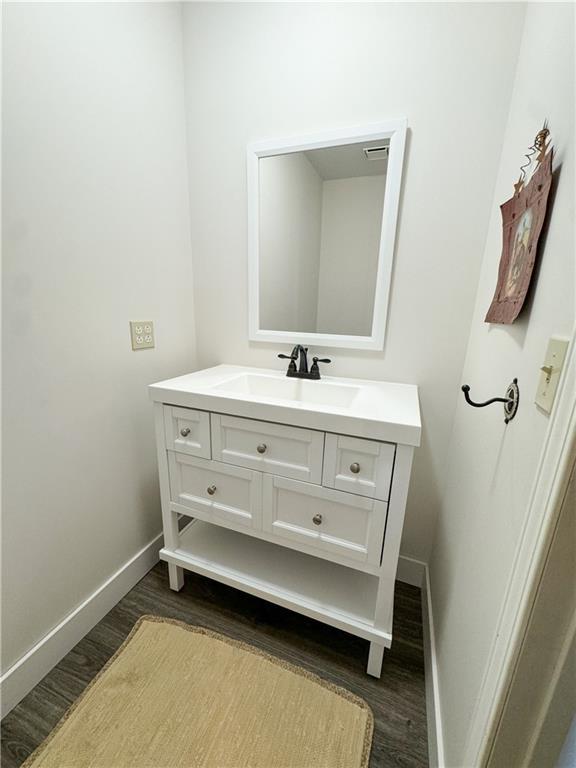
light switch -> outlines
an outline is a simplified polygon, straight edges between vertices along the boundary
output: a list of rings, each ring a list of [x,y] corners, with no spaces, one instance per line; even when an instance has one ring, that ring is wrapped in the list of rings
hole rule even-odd
[[[548,413],[551,412],[562,369],[569,343],[568,340],[552,337],[549,341],[544,362],[540,370],[540,377],[535,402],[538,406]]]
[[[132,349],[137,350],[154,348],[155,344],[154,339],[154,330],[152,321],[131,321],[130,326]]]

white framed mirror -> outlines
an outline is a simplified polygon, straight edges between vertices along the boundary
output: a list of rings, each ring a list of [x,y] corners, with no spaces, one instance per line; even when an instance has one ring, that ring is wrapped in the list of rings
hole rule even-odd
[[[401,118],[357,128],[337,130],[318,134],[252,143],[248,147],[249,338],[254,341],[288,343],[299,342],[315,346],[383,350],[393,260],[407,121]]]

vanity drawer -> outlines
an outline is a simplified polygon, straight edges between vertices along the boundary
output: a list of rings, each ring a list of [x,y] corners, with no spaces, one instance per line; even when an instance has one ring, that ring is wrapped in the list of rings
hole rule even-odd
[[[166,446],[169,450],[173,450],[208,459],[211,457],[210,436],[210,417],[208,412],[172,406],[164,405],[164,419]]]
[[[168,451],[170,494],[175,511],[184,511],[184,507],[193,511],[193,517],[209,522],[213,522],[223,525],[230,523],[232,528],[239,526],[261,529],[261,495],[262,474],[245,469],[224,465],[218,462],[196,458],[180,453]]]
[[[324,486],[347,492],[388,501],[394,462],[396,444],[386,443],[326,433],[323,479]]]
[[[217,414],[211,414],[213,458],[223,462],[248,468],[318,484],[321,484],[324,437],[324,433],[316,431],[259,421]]]
[[[376,565],[380,562],[387,510],[387,503],[283,478],[266,476],[263,485],[263,530],[278,538],[278,544],[283,539],[302,544],[324,552],[324,556],[335,561],[350,560]]]

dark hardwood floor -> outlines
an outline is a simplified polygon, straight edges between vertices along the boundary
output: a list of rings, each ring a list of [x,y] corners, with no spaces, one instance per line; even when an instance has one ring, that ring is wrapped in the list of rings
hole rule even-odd
[[[2,768],[17,768],[48,734],[85,687],[120,645],[138,618],[145,613],[177,618],[191,624],[197,624],[252,644],[347,688],[365,699],[374,711],[375,727],[370,767],[428,766],[420,590],[397,582],[393,647],[385,652],[382,676],[379,681],[365,674],[368,642],[210,580],[188,573],[184,590],[176,594],[169,589],[166,564],[160,563],[143,578],[2,721]]]

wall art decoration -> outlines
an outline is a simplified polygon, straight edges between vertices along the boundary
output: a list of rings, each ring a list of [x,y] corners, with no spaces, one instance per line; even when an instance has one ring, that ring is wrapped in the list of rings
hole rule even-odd
[[[553,150],[549,143],[549,129],[545,123],[526,156],[527,162],[521,167],[519,180],[514,186],[515,191],[513,197],[501,205],[503,229],[503,242],[497,284],[494,296],[485,318],[486,323],[512,324],[521,310],[527,294],[536,260],[538,243],[546,213],[547,204],[552,178],[552,162]]]

